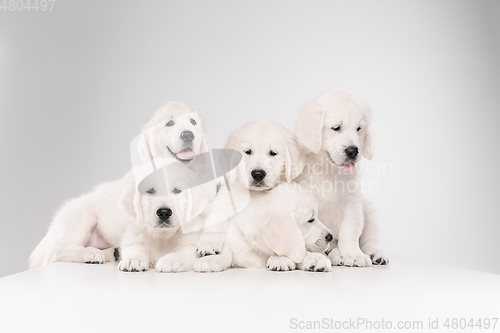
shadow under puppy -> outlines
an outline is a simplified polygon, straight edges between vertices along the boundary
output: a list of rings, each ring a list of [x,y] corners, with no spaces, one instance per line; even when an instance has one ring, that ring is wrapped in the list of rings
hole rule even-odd
[[[230,221],[224,246],[220,254],[203,257],[197,260],[194,265],[194,270],[198,272],[212,272],[221,271],[231,267],[256,268],[268,268],[274,271],[287,271],[297,269],[321,272],[331,270],[331,261],[323,253],[328,247],[333,238],[332,233],[318,220],[318,202],[310,190],[293,183],[282,183],[267,192],[252,193],[249,204]]]
[[[135,223],[128,226],[120,242],[121,260],[118,266],[121,271],[137,272],[144,271],[151,267],[155,267],[158,272],[178,272],[191,270],[194,262],[198,257],[196,250],[196,245],[201,235],[205,218],[205,209],[215,197],[217,192],[217,185],[214,181],[201,184],[197,179],[197,173],[176,162],[157,170],[149,175],[138,184],[131,182],[128,187],[123,202],[124,210]]]

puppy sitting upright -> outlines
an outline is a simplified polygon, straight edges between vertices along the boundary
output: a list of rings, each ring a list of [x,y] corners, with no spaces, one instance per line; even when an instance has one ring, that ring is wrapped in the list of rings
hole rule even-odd
[[[372,209],[364,200],[359,186],[349,186],[353,184],[358,185],[359,176],[356,172],[355,166],[361,159],[361,155],[368,159],[372,158],[374,151],[373,132],[370,123],[370,110],[358,97],[347,91],[335,90],[324,93],[302,108],[296,123],[295,132],[299,140],[309,151],[306,156],[306,167],[296,181],[310,185],[319,202],[319,217],[332,232],[338,241],[338,247],[332,246],[329,257],[334,265],[339,265],[365,267],[374,264],[386,264],[389,260],[379,245],[376,230],[376,223]]]

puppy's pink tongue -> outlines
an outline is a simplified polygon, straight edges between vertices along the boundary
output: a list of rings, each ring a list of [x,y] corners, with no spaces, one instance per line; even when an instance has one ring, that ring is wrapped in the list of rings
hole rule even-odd
[[[194,152],[192,149],[188,148],[181,151],[182,152],[177,153],[177,157],[180,159],[185,160],[189,160],[193,158],[194,156]]]
[[[355,163],[354,163],[350,161],[351,162],[345,163],[347,164],[342,164],[342,165],[345,169],[350,170],[354,168],[355,167]]]

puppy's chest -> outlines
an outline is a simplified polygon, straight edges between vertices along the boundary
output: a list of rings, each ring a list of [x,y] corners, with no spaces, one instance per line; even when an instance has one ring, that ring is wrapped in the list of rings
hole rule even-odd
[[[325,197],[318,197],[319,209],[318,215],[321,222],[336,236],[338,235],[338,230],[343,217],[341,206],[341,202],[338,197],[331,198]]]

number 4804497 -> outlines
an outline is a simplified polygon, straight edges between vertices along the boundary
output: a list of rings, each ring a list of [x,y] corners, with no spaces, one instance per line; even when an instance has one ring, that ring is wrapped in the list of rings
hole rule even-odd
[[[15,11],[52,11],[53,7],[55,3],[55,0],[29,0],[25,1],[21,0],[4,0],[0,8],[1,10],[14,12]]]
[[[455,318],[449,318],[444,322],[443,326],[448,329],[452,329],[454,330],[459,329],[463,330],[468,328],[470,329],[477,328],[487,330],[491,329],[495,329],[499,318],[481,318],[477,319]]]

